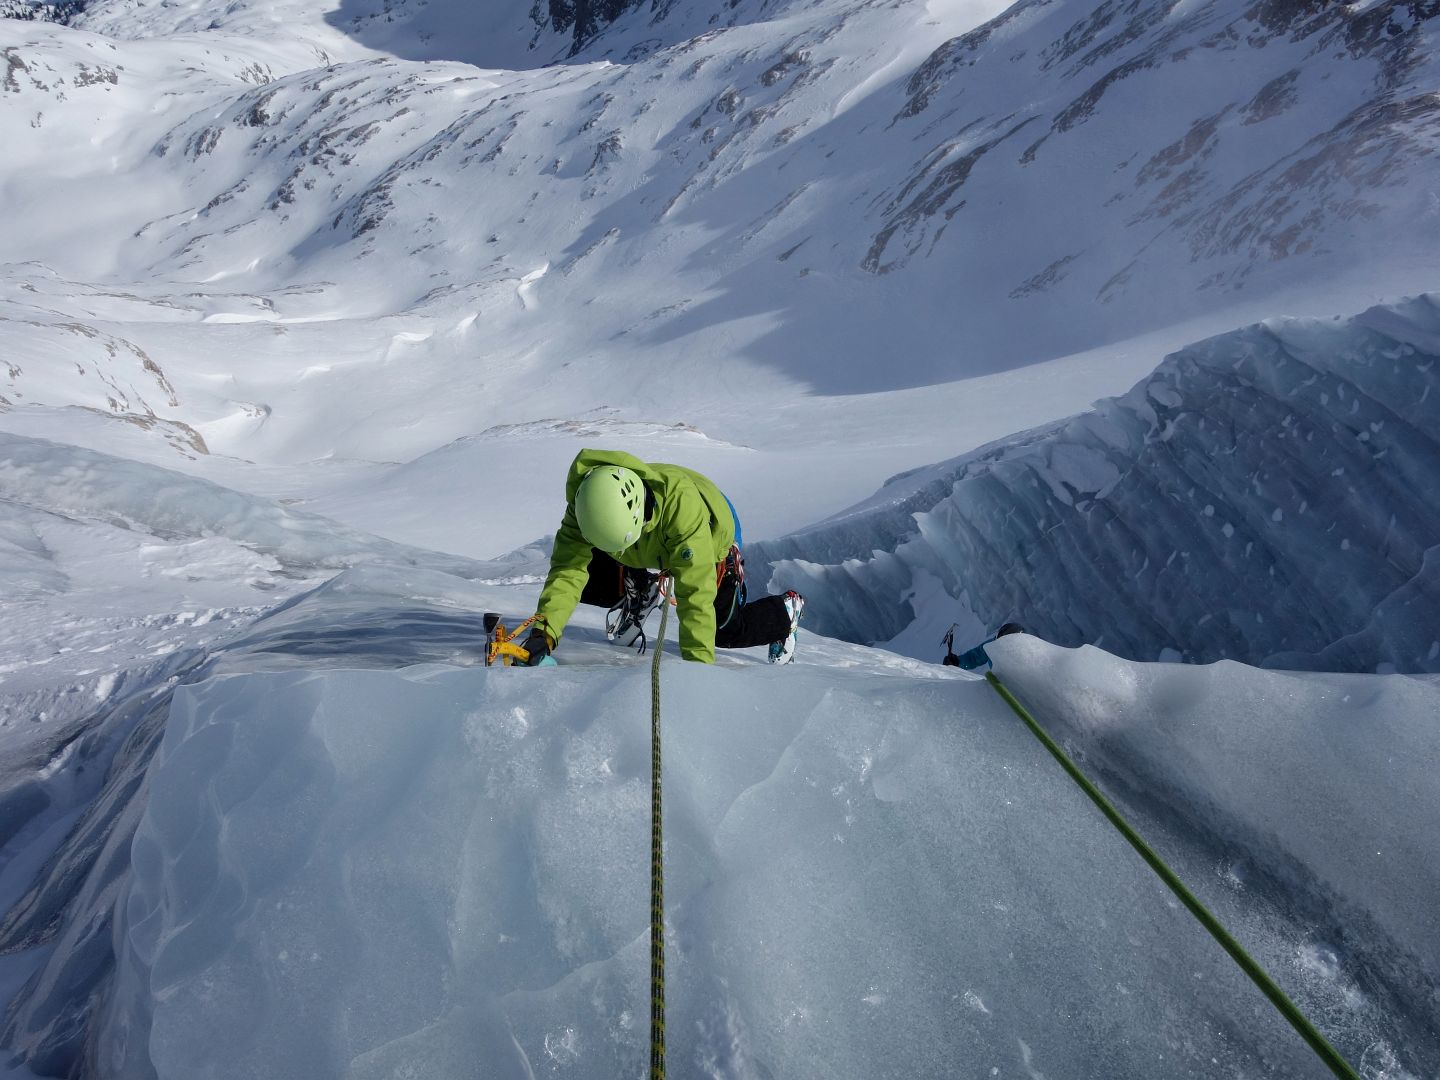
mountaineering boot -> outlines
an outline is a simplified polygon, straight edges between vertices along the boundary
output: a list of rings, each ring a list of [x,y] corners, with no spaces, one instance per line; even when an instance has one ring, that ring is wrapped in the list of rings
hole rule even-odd
[[[642,655],[646,648],[646,639],[643,628],[646,617],[656,607],[659,600],[659,576],[644,570],[628,568],[624,571],[623,584],[624,594],[619,602],[609,610],[606,621],[606,631],[608,639],[624,646],[635,646]]]
[[[790,629],[784,638],[769,645],[769,663],[793,663],[797,646],[798,626],[804,607],[804,598],[797,592],[791,590],[784,593],[784,605],[790,617]]]

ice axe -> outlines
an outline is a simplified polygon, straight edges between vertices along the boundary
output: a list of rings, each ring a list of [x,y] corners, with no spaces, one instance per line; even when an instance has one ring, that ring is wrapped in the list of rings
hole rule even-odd
[[[958,655],[953,652],[954,634],[958,624],[952,624],[942,640],[946,648],[946,654],[942,661],[943,666],[956,666],[966,670],[974,670],[980,667],[993,664],[985,650],[985,645],[992,643],[999,638],[1009,634],[1023,632],[1023,627],[1017,623],[1011,622],[1002,625],[993,637]]]
[[[483,617],[483,623],[486,634],[485,666],[492,666],[498,661],[503,666],[528,666],[530,662],[530,652],[516,642],[523,632],[536,621],[537,616],[531,616],[512,631],[507,630],[499,613],[486,612]],[[546,656],[541,659],[539,666],[552,666],[556,663],[552,657]]]

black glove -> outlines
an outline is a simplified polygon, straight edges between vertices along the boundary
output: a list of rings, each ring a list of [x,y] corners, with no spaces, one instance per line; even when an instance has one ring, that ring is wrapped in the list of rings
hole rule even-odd
[[[521,646],[529,652],[528,666],[538,666],[551,651],[551,645],[548,637],[544,630],[537,626],[532,628]]]

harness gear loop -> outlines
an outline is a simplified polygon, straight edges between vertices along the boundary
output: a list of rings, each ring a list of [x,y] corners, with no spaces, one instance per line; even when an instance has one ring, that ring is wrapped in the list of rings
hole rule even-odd
[[[716,586],[718,591],[723,586],[727,576],[733,577],[734,585],[729,610],[724,619],[717,622],[717,630],[722,630],[732,621],[736,613],[746,602],[748,598],[745,580],[744,558],[738,543],[732,545],[726,557],[717,566]]]
[[[670,605],[662,602],[660,624],[652,660],[651,683],[652,787],[651,856],[651,1053],[650,1080],[665,1080],[665,1011],[663,865],[660,700],[660,664]]]
[[[990,684],[1125,839],[1265,995],[1336,1077],[1346,1080],[1361,1080],[1357,1073],[1260,965],[1191,891],[1079,768],[1052,737],[1047,733],[993,672],[984,675]]]

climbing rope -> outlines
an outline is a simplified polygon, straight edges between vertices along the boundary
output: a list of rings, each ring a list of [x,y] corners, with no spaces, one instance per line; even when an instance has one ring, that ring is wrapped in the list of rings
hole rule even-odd
[[[1236,962],[1335,1075],[1343,1080],[1360,1080],[1359,1076],[1266,972],[1122,816],[1065,752],[1040,726],[992,671],[985,675],[991,685],[1056,759],[1064,769],[1176,896]]]
[[[651,1080],[665,1080],[665,1009],[663,859],[660,709],[660,664],[670,604],[662,603],[660,624],[653,654],[651,678],[652,718],[651,929]]]

